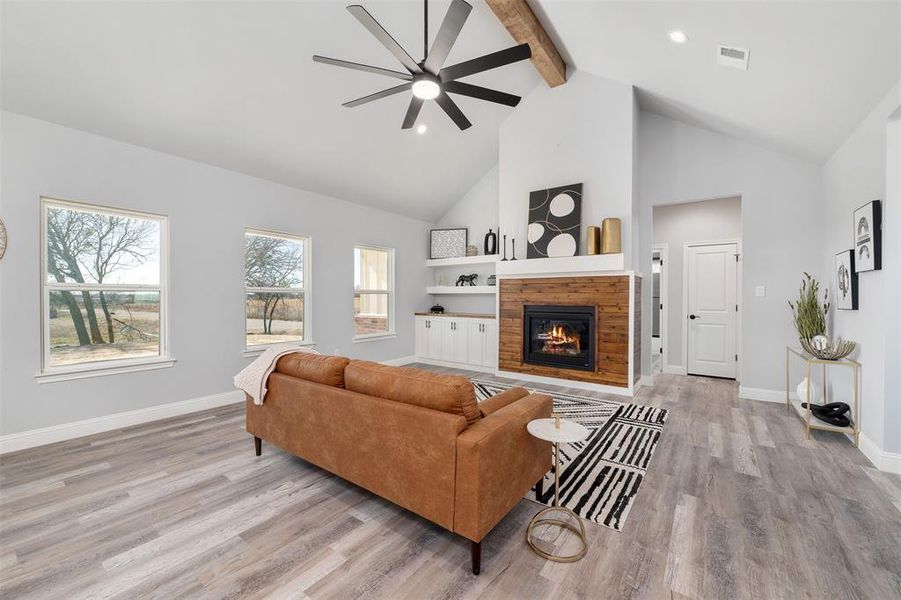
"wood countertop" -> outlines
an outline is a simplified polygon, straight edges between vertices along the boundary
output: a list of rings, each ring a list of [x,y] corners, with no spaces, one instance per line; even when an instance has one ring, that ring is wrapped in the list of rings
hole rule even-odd
[[[431,313],[433,312],[416,312],[415,315],[418,316],[446,317],[467,318],[492,319],[496,318],[494,314],[469,313],[457,312]]]

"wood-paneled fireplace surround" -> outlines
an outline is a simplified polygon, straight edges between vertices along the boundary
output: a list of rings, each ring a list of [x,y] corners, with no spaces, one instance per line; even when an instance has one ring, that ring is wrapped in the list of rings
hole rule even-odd
[[[499,370],[544,377],[559,378],[631,389],[630,383],[637,381],[640,372],[636,357],[641,356],[638,347],[640,336],[639,310],[630,311],[630,306],[640,307],[640,278],[634,275],[625,274],[606,276],[549,277],[512,279],[501,279],[499,293]],[[594,365],[589,368],[570,368],[545,364],[526,363],[524,355],[528,349],[524,332],[524,323],[527,307],[539,307],[543,310],[552,306],[569,307],[594,307],[593,338]]]

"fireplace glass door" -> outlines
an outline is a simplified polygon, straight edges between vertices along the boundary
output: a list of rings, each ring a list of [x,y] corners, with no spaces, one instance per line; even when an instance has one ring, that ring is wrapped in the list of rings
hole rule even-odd
[[[524,354],[524,362],[534,364],[593,371],[595,363],[595,307],[577,306],[526,306],[523,324]]]

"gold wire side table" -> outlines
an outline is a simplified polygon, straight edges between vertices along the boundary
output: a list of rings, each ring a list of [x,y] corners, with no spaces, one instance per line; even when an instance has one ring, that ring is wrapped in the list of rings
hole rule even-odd
[[[861,364],[855,360],[846,358],[835,360],[828,360],[816,358],[799,349],[787,346],[786,351],[785,383],[786,403],[787,407],[793,410],[806,425],[806,439],[810,439],[810,431],[814,429],[842,433],[853,436],[855,446],[859,446],[859,412],[860,398],[859,389]],[[850,368],[852,375],[851,425],[844,427],[840,427],[816,420],[811,411],[811,404],[814,400],[811,393],[812,379],[812,368],[816,365],[822,365],[822,403],[826,404],[828,400],[828,367],[838,366]],[[805,395],[808,399],[806,408],[802,406],[803,399],[791,399],[790,386],[790,358],[793,354],[805,363],[805,376],[808,383]]]
[[[580,441],[590,436],[590,431],[578,423],[554,417],[532,420],[527,425],[528,432],[536,438],[552,442],[554,446],[554,471],[555,475],[554,501],[553,505],[540,511],[531,519],[526,532],[526,541],[534,552],[545,559],[557,562],[575,562],[584,557],[587,551],[586,533],[581,518],[568,508],[561,506],[559,495],[560,463],[560,444]],[[581,548],[573,554],[561,555],[550,553],[538,547],[532,537],[533,530],[540,526],[552,526],[571,531],[581,542]],[[555,518],[554,513],[562,513],[573,520],[575,525],[561,518]]]

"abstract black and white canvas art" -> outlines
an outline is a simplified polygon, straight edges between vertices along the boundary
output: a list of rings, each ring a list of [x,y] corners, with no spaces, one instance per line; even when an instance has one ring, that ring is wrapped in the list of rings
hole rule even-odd
[[[582,183],[530,192],[527,242],[527,258],[562,257],[579,255],[581,231],[581,217]]]
[[[466,247],[468,243],[468,229],[464,228],[450,228],[448,229],[434,229],[430,230],[430,249],[429,258],[434,259],[455,258],[466,256]]]
[[[855,210],[853,214],[855,267],[855,272],[881,270],[881,204],[880,200],[874,200]]]
[[[849,249],[841,252],[835,255],[834,276],[834,293],[836,308],[844,310],[857,310],[858,306],[857,274],[854,269],[855,261],[855,249]]]

